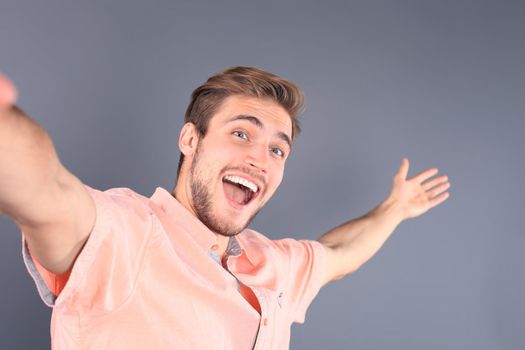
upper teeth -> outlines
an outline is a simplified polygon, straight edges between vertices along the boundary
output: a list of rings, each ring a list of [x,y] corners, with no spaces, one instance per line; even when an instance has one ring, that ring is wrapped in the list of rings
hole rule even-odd
[[[224,177],[224,179],[229,181],[230,182],[237,183],[242,185],[250,189],[254,193],[258,191],[258,186],[252,182],[243,178],[236,176],[229,175]]]

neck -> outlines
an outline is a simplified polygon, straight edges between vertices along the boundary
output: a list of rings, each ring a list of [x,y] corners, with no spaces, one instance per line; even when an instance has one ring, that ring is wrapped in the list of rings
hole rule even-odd
[[[174,188],[171,193],[173,197],[189,211],[193,216],[198,217],[192,203],[191,196],[191,191],[189,187],[182,185],[185,183],[182,178],[179,178]],[[226,250],[229,241],[229,237],[222,235],[210,230],[211,233],[214,234],[216,240],[215,247],[213,246],[209,248],[220,256],[223,256]]]

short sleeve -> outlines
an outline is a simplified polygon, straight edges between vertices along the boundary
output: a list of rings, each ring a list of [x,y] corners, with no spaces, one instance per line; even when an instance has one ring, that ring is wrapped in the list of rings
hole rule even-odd
[[[41,298],[46,305],[51,307],[54,306],[56,299],[66,284],[70,276],[71,270],[59,275],[53,273],[47,270],[38,262],[36,258],[32,256],[26,241],[22,235],[22,256],[27,269],[34,281]]]
[[[299,323],[304,323],[307,309],[321,288],[325,271],[326,259],[326,254],[324,248],[319,242],[311,240],[305,240],[283,239],[276,242],[285,254],[285,265],[287,265],[287,277],[289,293],[293,312],[293,321]]]
[[[61,275],[55,275],[46,270],[32,257],[24,238],[22,247],[24,261],[29,272],[34,280],[41,297],[46,304],[55,307],[64,303],[69,310],[89,312],[94,311],[104,312],[111,311],[125,301],[133,289],[137,274],[140,267],[145,244],[151,230],[152,221],[146,198],[139,195],[129,189],[122,188],[112,189],[102,192],[86,186],[86,188],[93,199],[96,207],[96,217],[95,224],[86,243],[77,258],[71,270]]]

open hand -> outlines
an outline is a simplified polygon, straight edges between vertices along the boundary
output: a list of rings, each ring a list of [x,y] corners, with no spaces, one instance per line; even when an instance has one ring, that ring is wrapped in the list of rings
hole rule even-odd
[[[447,189],[451,186],[447,176],[441,176],[431,179],[434,176],[440,171],[436,168],[430,168],[407,180],[409,165],[409,161],[405,158],[393,179],[392,190],[387,200],[400,212],[402,220],[419,216],[434,207],[445,201],[449,196]]]
[[[0,110],[9,108],[15,104],[16,98],[17,93],[15,88],[11,81],[4,75],[0,72]]]

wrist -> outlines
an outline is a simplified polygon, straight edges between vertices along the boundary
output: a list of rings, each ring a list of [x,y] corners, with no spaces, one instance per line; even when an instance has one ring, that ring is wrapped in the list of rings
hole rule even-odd
[[[400,223],[405,219],[403,209],[394,198],[389,197],[383,201],[379,206],[374,209],[374,213],[383,217],[390,221],[392,221],[396,226]]]

